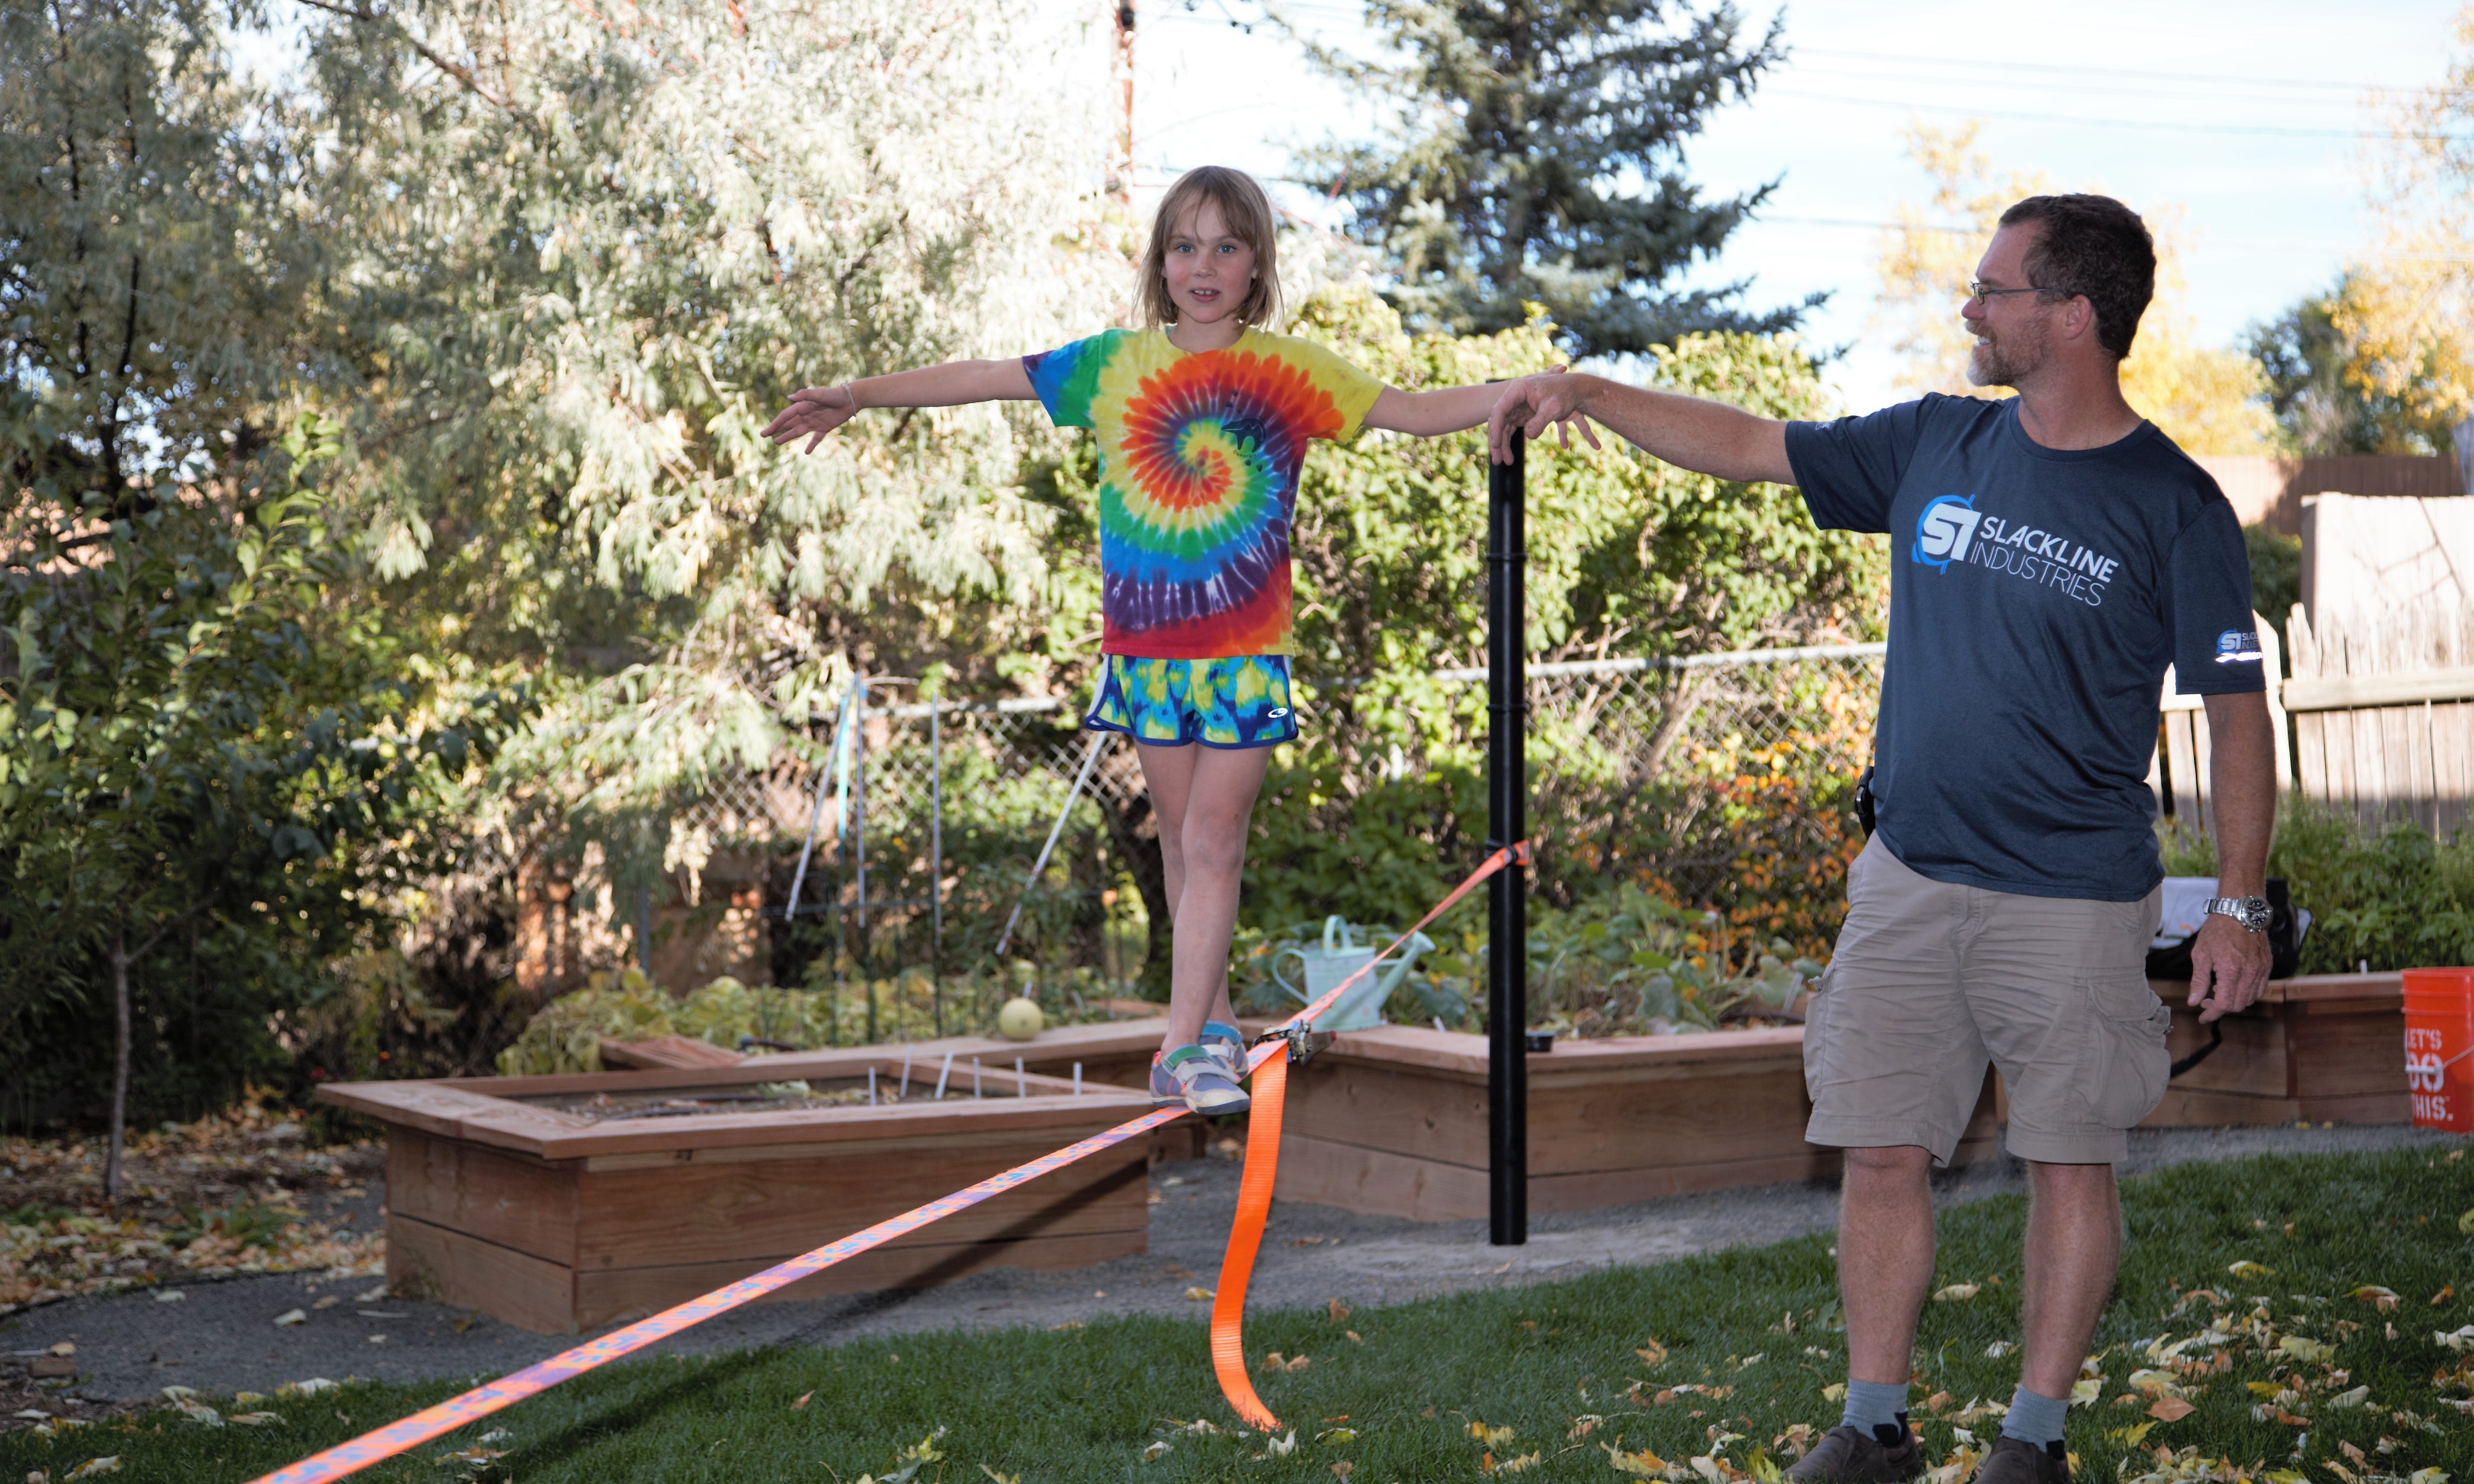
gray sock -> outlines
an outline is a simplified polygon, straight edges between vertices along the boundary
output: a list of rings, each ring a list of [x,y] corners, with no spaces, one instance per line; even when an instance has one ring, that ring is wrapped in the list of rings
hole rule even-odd
[[[1856,1380],[1851,1377],[1847,1383],[1842,1424],[1872,1430],[1887,1428],[1892,1430],[1887,1442],[1896,1442],[1904,1428],[1903,1419],[1907,1407],[1908,1387],[1906,1383],[1880,1383]]]
[[[2001,1429],[2002,1434],[2042,1448],[2063,1440],[2069,1399],[2046,1397],[2029,1391],[2023,1383],[2015,1392]]]

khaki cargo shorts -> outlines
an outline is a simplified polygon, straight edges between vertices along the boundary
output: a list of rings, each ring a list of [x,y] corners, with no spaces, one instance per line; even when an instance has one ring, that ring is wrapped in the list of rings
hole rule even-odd
[[[2112,1163],[2126,1153],[2125,1132],[2154,1109],[2167,1088],[2171,1012],[2147,986],[2144,957],[2159,922],[2160,892],[2133,903],[2039,898],[1933,881],[1905,867],[1876,837],[1850,867],[1848,920],[1807,1016],[1805,1072],[1814,1109],[1806,1137],[1814,1143],[1843,1147],[1922,1146],[1946,1165],[1977,1105],[1988,1061],[2002,1077],[2009,1113],[2004,1147],[2016,1158],[2051,1163]]]

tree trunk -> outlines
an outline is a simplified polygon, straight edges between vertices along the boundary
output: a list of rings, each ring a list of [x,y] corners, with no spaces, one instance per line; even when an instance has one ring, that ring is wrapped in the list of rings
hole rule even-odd
[[[105,1185],[107,1202],[116,1202],[119,1190],[127,1109],[132,1040],[132,1021],[128,973],[132,956],[127,951],[125,927],[115,925],[110,953],[116,1022],[114,1077]]]

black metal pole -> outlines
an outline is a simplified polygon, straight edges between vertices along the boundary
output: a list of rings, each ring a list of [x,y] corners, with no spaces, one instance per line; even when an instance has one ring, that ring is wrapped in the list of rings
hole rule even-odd
[[[1489,850],[1500,850],[1526,837],[1526,778],[1524,440],[1513,434],[1510,464],[1489,464],[1488,614],[1489,726],[1488,741]],[[1490,1052],[1489,1115],[1491,1243],[1496,1245],[1525,1244],[1527,1233],[1525,874],[1516,864],[1500,871],[1490,880],[1489,1019]]]
[[[941,699],[940,695],[930,700],[931,760],[932,764],[931,880],[932,935],[930,951],[932,1005],[934,1033],[941,1038],[945,1033],[941,980]]]

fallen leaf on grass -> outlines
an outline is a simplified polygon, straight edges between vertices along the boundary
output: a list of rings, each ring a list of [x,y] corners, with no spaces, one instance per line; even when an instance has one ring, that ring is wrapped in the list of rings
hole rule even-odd
[[[996,1484],[1021,1484],[1021,1477],[1019,1473],[1009,1475],[1002,1473],[982,1462],[979,1467],[985,1475]]]
[[[1167,1441],[1155,1441],[1147,1446],[1140,1456],[1145,1461],[1151,1461],[1167,1454],[1172,1450],[1172,1446]]]
[[[1469,1436],[1484,1444],[1490,1448],[1508,1446],[1515,1436],[1515,1429],[1510,1426],[1490,1427],[1481,1421],[1471,1420],[1468,1428]]]
[[[2087,1378],[2074,1382],[2069,1400],[2072,1405],[2091,1404],[2100,1400],[2102,1387],[2101,1378]]]
[[[1669,1355],[1668,1348],[1653,1336],[1646,1339],[1643,1346],[1636,1350],[1635,1353],[1646,1363],[1654,1367],[1664,1363]]]
[[[2179,1394],[2180,1389],[2175,1377],[2171,1373],[2150,1369],[2141,1369],[2133,1372],[2128,1378],[2128,1383],[2134,1390],[2152,1397]]]
[[[1521,1472],[1538,1466],[1542,1457],[1537,1450],[1527,1454],[1504,1460],[1499,1463],[1493,1461],[1492,1453],[1488,1453],[1482,1462],[1481,1469],[1482,1473],[1490,1474]]]
[[[2330,1344],[2315,1341],[2296,1335],[2288,1334],[2280,1337],[2277,1349],[2282,1352],[2305,1363],[2318,1363],[2327,1360],[2334,1352],[2335,1347]]]
[[[437,1455],[435,1461],[442,1465],[453,1464],[468,1465],[486,1463],[507,1455],[505,1450],[489,1448],[476,1446],[454,1452]]]
[[[279,1414],[269,1411],[254,1411],[230,1416],[226,1421],[237,1424],[251,1426],[282,1425],[285,1420]]]
[[[99,1477],[122,1472],[119,1455],[107,1455],[89,1459],[62,1477],[69,1481]]]
[[[2430,1301],[2430,1306],[2439,1306],[2455,1297],[2456,1291],[2452,1283],[2443,1285],[2441,1289],[2435,1293]]]
[[[1216,1296],[1213,1290],[1197,1285],[1188,1287],[1183,1295],[1186,1300],[1196,1302],[1212,1302]]]
[[[2147,1409],[2147,1415],[2162,1423],[2172,1423],[2186,1417],[2195,1410],[2195,1404],[2180,1396],[2167,1395],[2159,1397]]]
[[[801,1410],[807,1406],[813,1396],[813,1391],[803,1394],[789,1404],[790,1410]]]
[[[2350,1408],[2361,1407],[2366,1402],[2370,1388],[2365,1384],[2325,1398],[2325,1405],[2335,1408]]]
[[[2232,1276],[2244,1279],[2256,1279],[2273,1276],[2276,1270],[2249,1259],[2240,1259],[2229,1265],[2226,1271]]]
[[[184,1398],[175,1401],[174,1405],[191,1420],[208,1427],[221,1427],[224,1420],[215,1408],[188,1400]]]
[[[2142,1423],[2129,1427],[2109,1430],[2103,1435],[2109,1440],[2134,1448],[2139,1447],[2145,1438],[2154,1427],[2155,1423]]]
[[[1336,1297],[1327,1302],[1327,1322],[1337,1325],[1346,1320],[1353,1311]]]
[[[1346,1338],[1354,1343],[1363,1344],[1364,1342],[1361,1335],[1352,1329],[1344,1331]]]
[[[2361,1302],[2371,1304],[2380,1311],[2393,1310],[2399,1303],[2399,1297],[2393,1290],[2378,1285],[2365,1285],[2350,1291],[2349,1296]]]
[[[2461,1233],[2469,1234],[2474,1234],[2474,1209],[2470,1209],[2460,1216],[2458,1224]]]
[[[1349,1478],[1355,1467],[1353,1463],[1346,1460],[1334,1462],[1330,1467],[1332,1472],[1339,1478],[1345,1481]]]
[[[1963,1282],[1947,1286],[1931,1294],[1934,1301],[1941,1302],[1963,1302],[1971,1300],[1981,1291],[1981,1284]]]
[[[1294,1452],[1297,1446],[1295,1429],[1291,1429],[1283,1438],[1275,1439],[1266,1438],[1267,1455],[1273,1457],[1285,1456]]]
[[[2474,1324],[2470,1324],[2453,1331],[2434,1331],[2434,1341],[2454,1352],[2462,1352],[2474,1350]]]
[[[1842,1401],[1846,1394],[1846,1387],[1844,1383],[1832,1383],[1823,1389],[1822,1394],[1826,1400],[1832,1401]]]
[[[276,1317],[272,1323],[277,1327],[288,1327],[305,1324],[309,1315],[304,1309],[295,1308]]]

